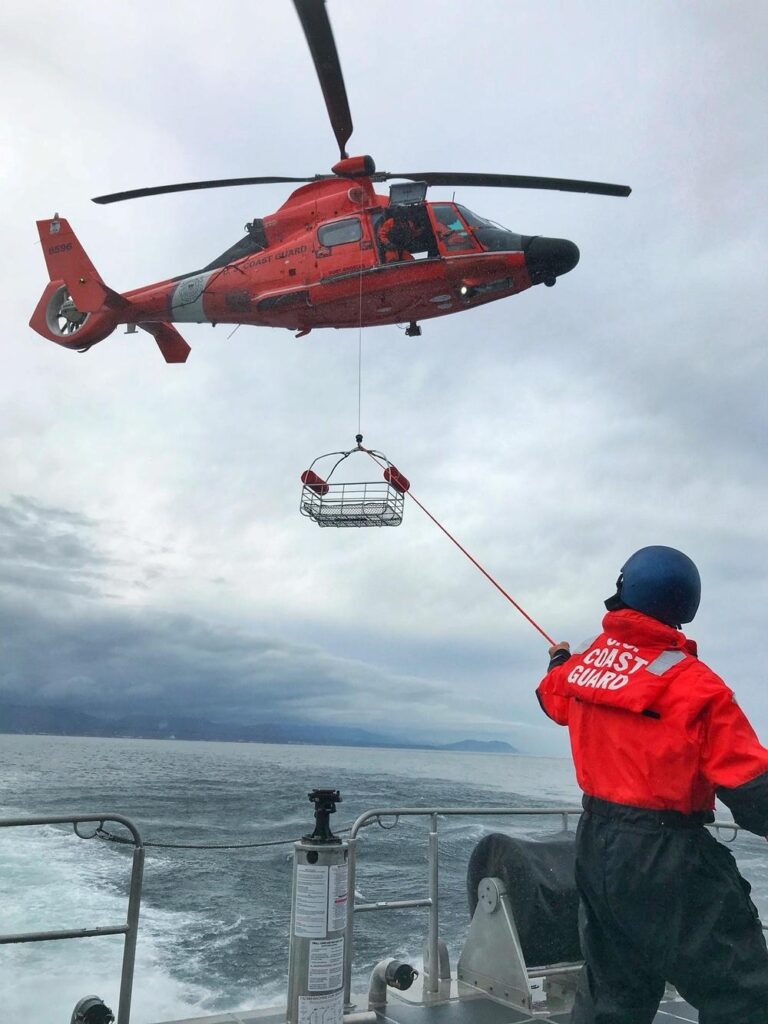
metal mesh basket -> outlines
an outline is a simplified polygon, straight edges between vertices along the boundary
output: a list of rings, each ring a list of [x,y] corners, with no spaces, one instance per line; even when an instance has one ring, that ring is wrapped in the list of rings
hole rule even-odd
[[[398,526],[403,521],[404,495],[385,481],[357,483],[329,483],[327,493],[321,495],[305,484],[302,489],[300,513],[312,519],[321,527],[367,527]]]
[[[357,435],[357,448],[347,451],[329,453],[315,459],[308,470],[301,477],[303,485],[300,504],[300,513],[313,520],[321,527],[367,527],[398,526],[403,520],[404,496],[410,484],[381,452],[362,447],[362,435]],[[358,452],[371,457],[384,471],[384,480],[361,482],[331,482],[331,478],[341,464]],[[329,467],[321,475],[314,471],[324,466]]]

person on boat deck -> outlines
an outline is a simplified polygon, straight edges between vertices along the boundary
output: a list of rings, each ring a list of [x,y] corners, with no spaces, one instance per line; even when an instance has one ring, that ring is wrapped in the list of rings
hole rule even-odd
[[[768,1020],[768,953],[757,911],[730,852],[703,825],[712,821],[715,795],[729,807],[737,824],[759,835],[768,835],[768,755],[727,685],[697,657],[697,645],[680,631],[681,624],[693,621],[700,601],[700,574],[691,559],[677,549],[654,545],[635,552],[622,567],[615,594],[607,600],[602,634],[572,653],[567,642],[551,646],[549,670],[536,692],[543,711],[559,725],[567,726],[584,808],[576,839],[576,880],[581,902],[580,934],[585,966],[580,978],[571,1024],[651,1024],[668,980],[699,1013],[700,1024],[766,1024]]]

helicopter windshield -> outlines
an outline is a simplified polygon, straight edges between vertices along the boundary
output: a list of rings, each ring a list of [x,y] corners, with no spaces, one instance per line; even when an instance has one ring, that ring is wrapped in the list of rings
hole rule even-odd
[[[442,247],[449,253],[476,251],[476,242],[458,213],[456,205],[452,203],[435,203],[431,207],[436,223],[436,230]]]
[[[458,209],[478,241],[485,250],[492,251],[522,251],[524,246],[523,236],[506,228],[491,220],[477,215],[465,207],[457,204]]]

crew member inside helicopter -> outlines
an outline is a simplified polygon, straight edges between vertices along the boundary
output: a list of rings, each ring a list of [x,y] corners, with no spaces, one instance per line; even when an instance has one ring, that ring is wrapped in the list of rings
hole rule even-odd
[[[414,253],[426,253],[427,257],[437,256],[437,249],[425,208],[419,204],[406,206],[393,205],[387,209],[377,227],[376,232],[381,257],[384,262],[408,261],[414,259]]]

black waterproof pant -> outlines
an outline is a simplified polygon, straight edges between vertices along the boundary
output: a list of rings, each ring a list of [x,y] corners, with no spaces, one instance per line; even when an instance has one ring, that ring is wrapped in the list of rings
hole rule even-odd
[[[581,941],[586,963],[580,980],[571,1024],[651,1024],[668,980],[699,1013],[699,1024],[768,1024],[768,953],[757,912],[749,896],[750,886],[740,875],[730,852],[703,827],[702,817],[644,810],[586,797],[577,835],[576,879],[581,899]]]

